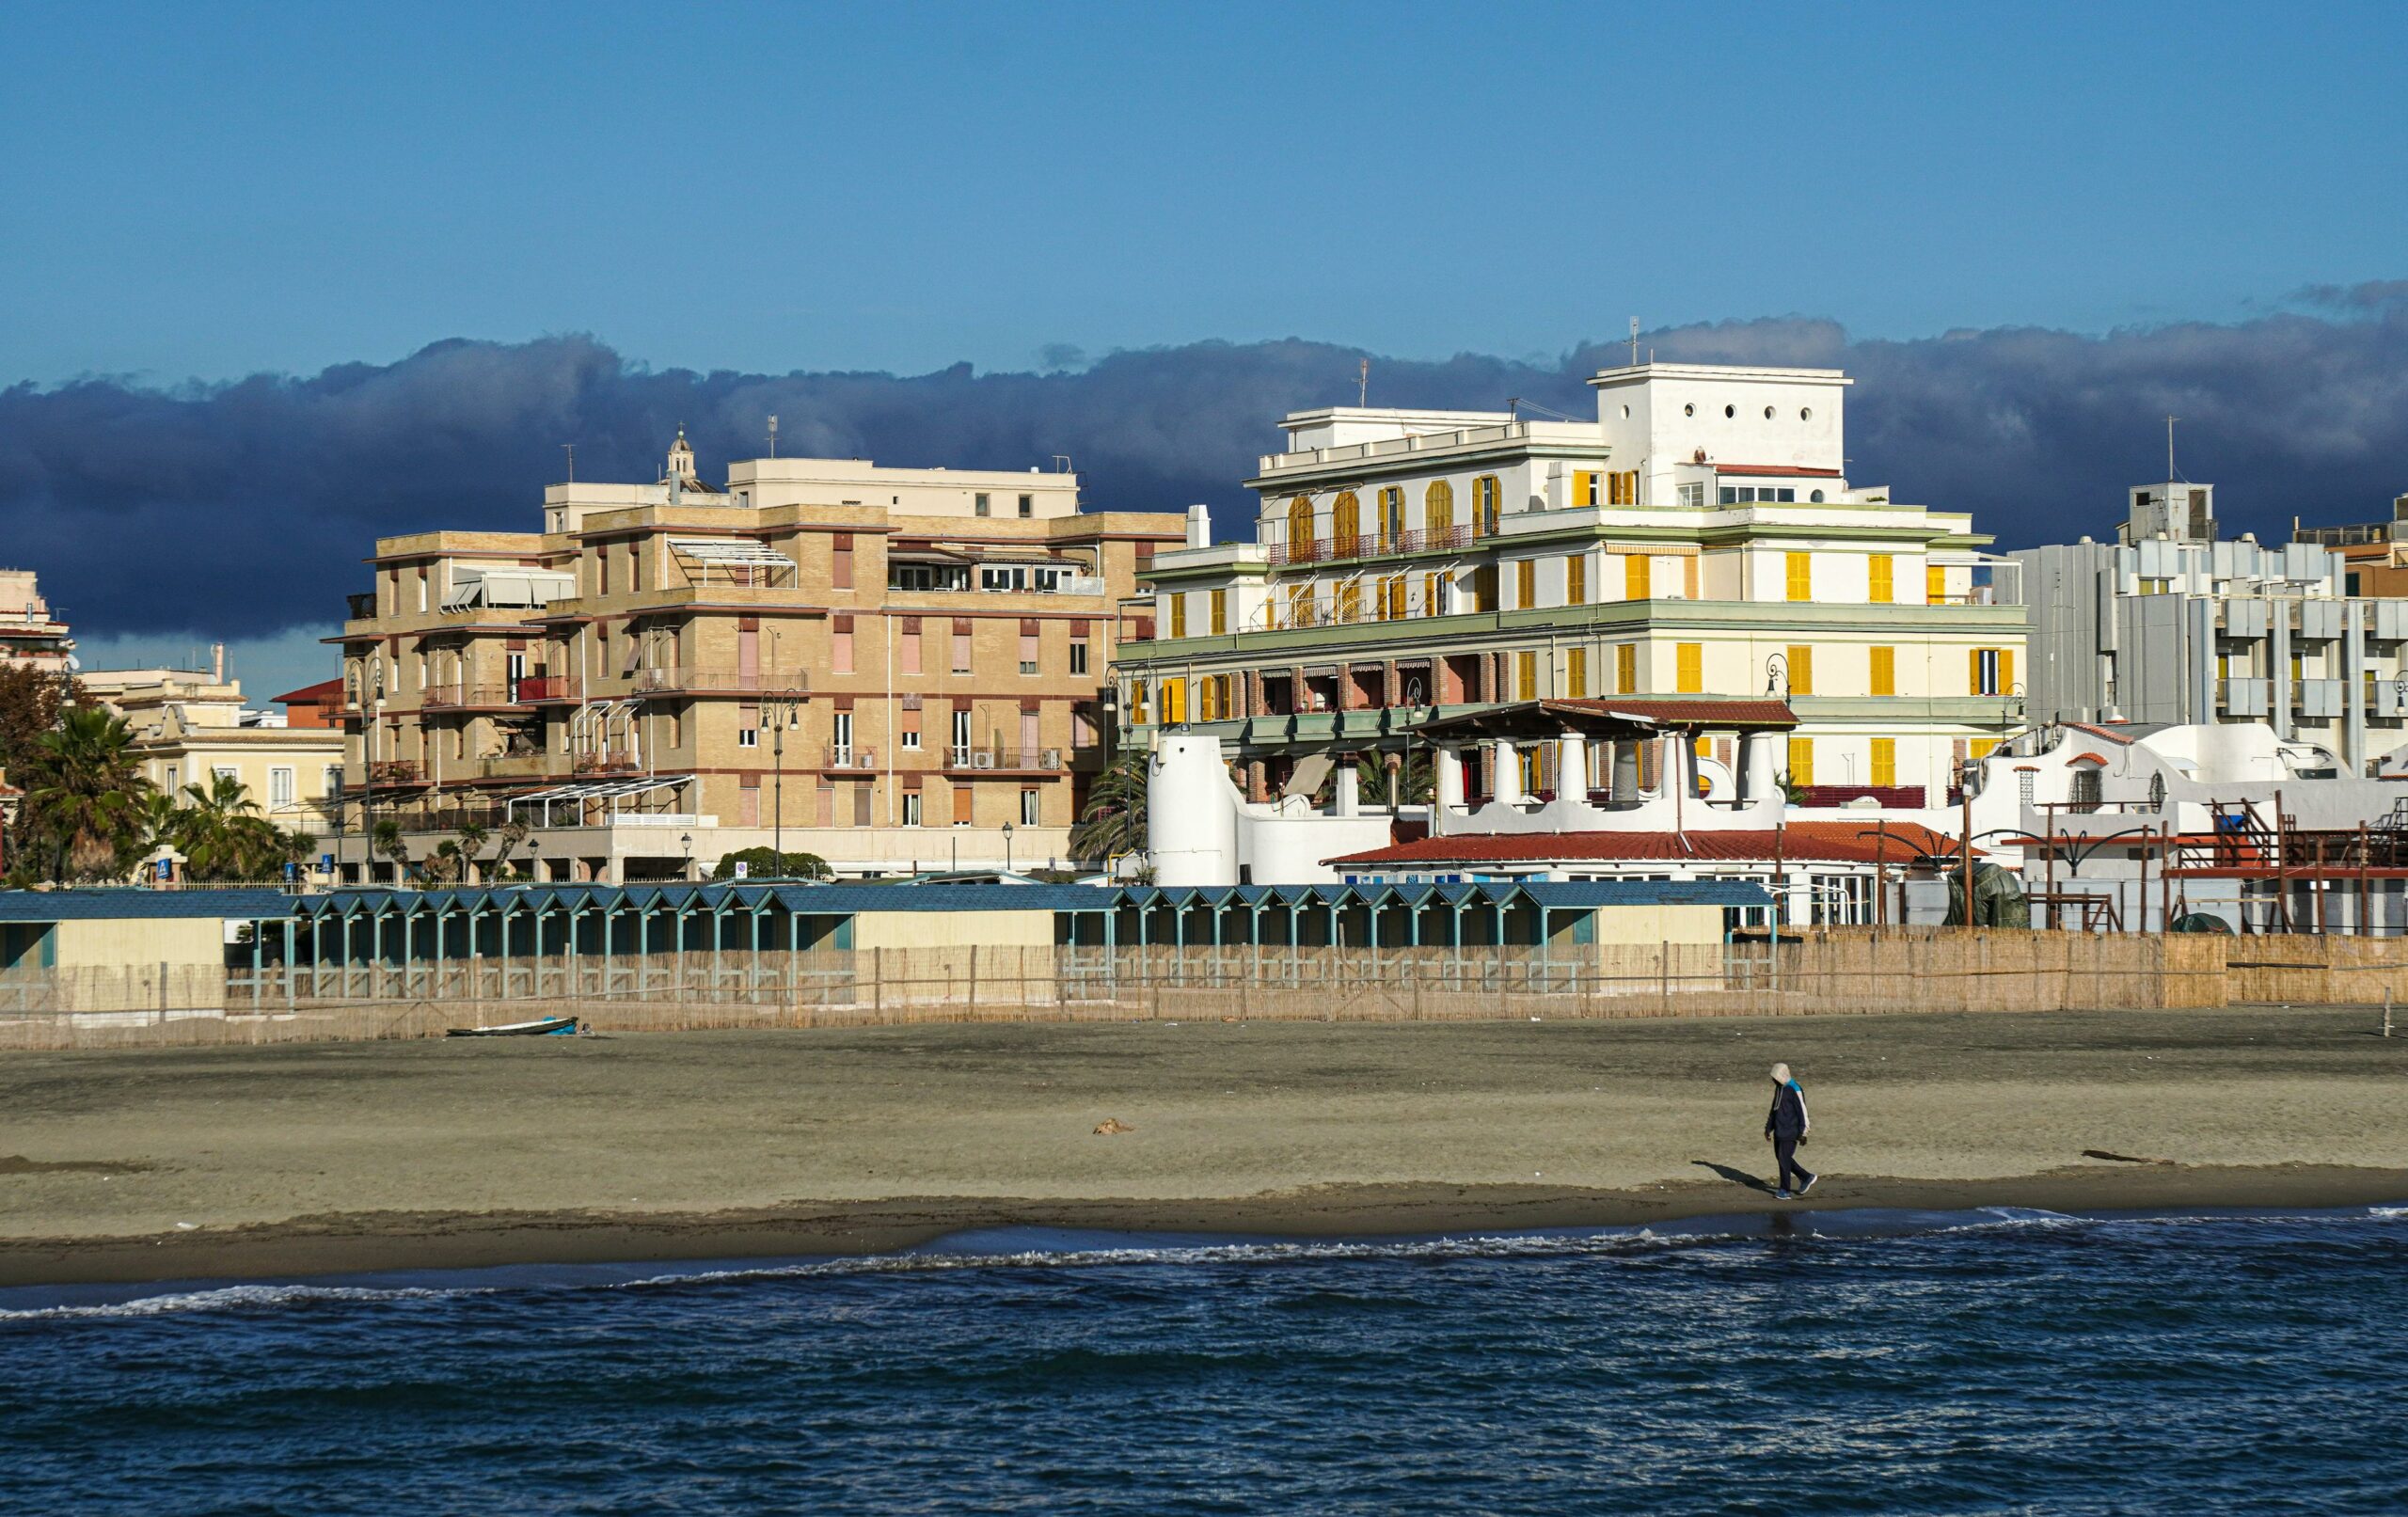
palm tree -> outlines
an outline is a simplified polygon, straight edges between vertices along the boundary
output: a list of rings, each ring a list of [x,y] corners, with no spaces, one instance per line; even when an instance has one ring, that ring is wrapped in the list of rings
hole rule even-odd
[[[470,883],[478,882],[482,853],[490,835],[488,829],[481,823],[471,821],[462,825],[458,831],[459,850],[463,856],[467,879]]]
[[[223,773],[214,775],[206,788],[197,782],[184,787],[184,804],[177,814],[174,841],[186,857],[189,877],[205,880],[253,879],[270,877],[279,870],[285,854],[281,835],[238,778]]]
[[[1148,833],[1147,814],[1150,755],[1141,751],[1124,753],[1096,778],[1084,811],[1070,833],[1069,847],[1074,858],[1105,861],[1122,854],[1144,851]]]
[[[72,707],[62,714],[60,725],[40,738],[28,774],[26,804],[34,829],[54,845],[54,878],[107,877],[130,866],[132,854],[138,848],[145,814],[141,798],[153,791],[150,781],[140,773],[131,727],[103,707]]]
[[[1430,804],[1434,795],[1434,766],[1428,749],[1409,755],[1399,771],[1399,805]],[[1367,752],[1357,760],[1358,794],[1366,804],[1375,807],[1386,807],[1389,803],[1387,772],[1382,753]]]
[[[532,828],[526,820],[514,814],[504,821],[497,832],[502,845],[494,861],[494,876],[498,878],[512,871],[512,855],[529,837]]]
[[[400,823],[392,818],[379,818],[372,830],[372,841],[375,851],[383,853],[395,863],[395,882],[399,884],[406,875],[411,861],[406,839],[403,835]]]

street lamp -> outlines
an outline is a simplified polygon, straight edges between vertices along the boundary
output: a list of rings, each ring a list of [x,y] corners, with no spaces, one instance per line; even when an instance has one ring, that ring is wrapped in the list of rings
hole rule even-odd
[[[1004,872],[1008,875],[1011,870],[1011,838],[1015,828],[1010,821],[1006,821],[1001,828],[1004,845]]]
[[[531,878],[535,882],[541,883],[544,879],[543,869],[540,858],[540,839],[530,838],[528,842],[529,863]]]
[[[780,699],[764,703],[763,717],[771,724],[774,771],[773,791],[773,851],[776,856],[772,868],[774,877],[784,877],[785,873],[784,857],[783,850],[783,751],[784,731],[799,724],[799,705],[792,699]]]
[[[1789,673],[1784,654],[1776,653],[1768,656],[1766,665],[1767,676],[1766,693],[1766,699],[1786,699],[1789,693]]]
[[[692,839],[689,832],[681,834],[680,842],[684,852],[683,876],[690,880],[692,874]]]

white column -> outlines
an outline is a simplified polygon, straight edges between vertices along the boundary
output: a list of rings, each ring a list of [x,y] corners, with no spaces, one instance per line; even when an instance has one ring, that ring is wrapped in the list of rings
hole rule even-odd
[[[1640,768],[1638,746],[1631,741],[1618,741],[1612,744],[1611,795],[1614,802],[1626,804],[1639,798]]]
[[[1742,757],[1741,795],[1751,804],[1781,795],[1776,778],[1774,745],[1779,739],[1773,733],[1757,732],[1743,735],[1741,738]]]
[[[1494,776],[1494,798],[1500,803],[1516,803],[1522,799],[1519,761],[1513,746],[1508,739],[1495,739],[1491,745],[1491,759]]]
[[[1568,796],[1576,802],[1585,803],[1587,798],[1587,744],[1582,735],[1567,733],[1559,739],[1556,790],[1559,798]]]
[[[1461,809],[1464,804],[1464,788],[1461,758],[1457,748],[1442,745],[1434,749],[1434,795],[1437,807]]]
[[[1340,755],[1334,774],[1332,815],[1349,817],[1360,814],[1359,774],[1352,755]]]

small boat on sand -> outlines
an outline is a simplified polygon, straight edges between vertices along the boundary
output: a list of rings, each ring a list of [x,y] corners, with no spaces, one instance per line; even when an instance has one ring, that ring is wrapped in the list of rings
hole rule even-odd
[[[485,1027],[448,1029],[446,1036],[452,1037],[568,1035],[577,1032],[577,1019],[572,1016],[560,1017]]]

